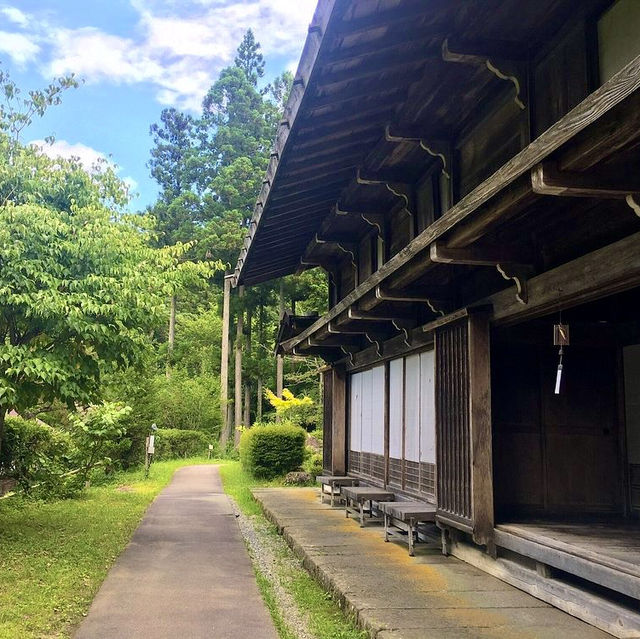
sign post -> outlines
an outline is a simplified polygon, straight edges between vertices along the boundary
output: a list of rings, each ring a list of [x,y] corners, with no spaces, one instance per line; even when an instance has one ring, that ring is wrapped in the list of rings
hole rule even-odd
[[[149,469],[155,449],[155,431],[157,431],[157,427],[154,422],[151,427],[151,434],[146,437],[145,446],[145,478],[147,478],[149,473]]]

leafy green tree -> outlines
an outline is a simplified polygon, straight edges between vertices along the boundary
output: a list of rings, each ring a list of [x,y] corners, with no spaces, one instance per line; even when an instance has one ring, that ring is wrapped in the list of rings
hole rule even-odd
[[[165,312],[165,301],[184,277],[208,276],[209,267],[179,263],[180,256],[189,247],[184,245],[158,250],[150,245],[151,234],[142,217],[115,216],[111,210],[98,206],[62,211],[35,205],[0,206],[0,292],[3,302],[0,318],[0,432],[6,410],[21,410],[58,399],[70,406],[89,403],[99,395],[101,375],[106,371],[129,366],[139,361],[149,345],[148,336]]]

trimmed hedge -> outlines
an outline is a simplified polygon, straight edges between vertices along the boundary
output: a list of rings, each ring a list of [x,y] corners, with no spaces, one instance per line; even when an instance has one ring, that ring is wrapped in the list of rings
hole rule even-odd
[[[244,431],[240,440],[240,458],[243,468],[257,478],[273,478],[298,469],[304,462],[306,433],[304,429],[296,425],[283,423],[277,424],[258,425]]]
[[[156,431],[155,440],[155,450],[154,459],[159,460],[163,460],[204,455],[208,452],[208,445],[211,443],[215,445],[212,437],[200,431],[192,430],[162,428]]]

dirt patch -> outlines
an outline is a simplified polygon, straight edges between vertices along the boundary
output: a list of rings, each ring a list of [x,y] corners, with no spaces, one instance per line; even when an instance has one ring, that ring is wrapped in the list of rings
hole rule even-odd
[[[133,487],[129,485],[120,485],[116,487],[116,491],[119,492],[124,492],[126,493],[133,492]]]

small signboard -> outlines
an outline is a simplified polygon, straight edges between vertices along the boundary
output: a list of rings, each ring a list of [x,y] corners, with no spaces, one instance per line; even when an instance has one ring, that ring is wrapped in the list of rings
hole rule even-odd
[[[154,454],[155,439],[155,435],[150,435],[147,440],[147,454]]]
[[[210,443],[208,447],[210,452],[211,451],[213,450],[213,445],[211,444]]]

